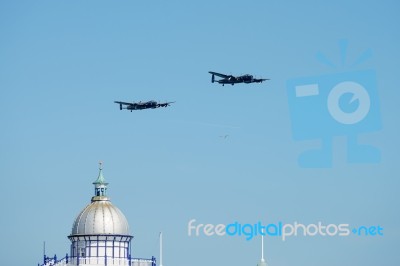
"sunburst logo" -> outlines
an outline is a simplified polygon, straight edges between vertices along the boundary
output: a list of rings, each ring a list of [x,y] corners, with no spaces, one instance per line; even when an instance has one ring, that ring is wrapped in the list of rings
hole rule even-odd
[[[371,50],[363,51],[355,61],[350,64],[346,63],[348,46],[348,41],[339,41],[341,65],[336,64],[322,53],[317,53],[318,61],[334,70],[333,74],[296,78],[287,81],[287,89],[293,136],[295,140],[321,140],[321,148],[306,151],[299,155],[298,161],[301,167],[332,167],[333,152],[332,145],[334,136],[347,136],[347,155],[346,162],[351,163],[379,163],[381,158],[380,150],[372,146],[359,144],[357,140],[359,135],[381,129],[381,123],[375,70],[353,70],[359,67],[372,56]],[[343,72],[344,69],[353,69],[352,71]]]

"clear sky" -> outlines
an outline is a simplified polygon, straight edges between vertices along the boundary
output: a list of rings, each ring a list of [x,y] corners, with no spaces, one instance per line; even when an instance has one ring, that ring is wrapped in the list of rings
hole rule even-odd
[[[0,166],[2,197],[0,226],[2,230],[0,250],[3,265],[35,265],[42,260],[42,247],[45,240],[48,255],[64,256],[69,250],[69,234],[75,217],[91,199],[100,160],[104,162],[104,176],[110,184],[108,191],[113,203],[123,211],[129,222],[134,237],[132,250],[135,257],[158,256],[158,232],[164,231],[164,266],[254,265],[260,260],[259,237],[247,242],[243,237],[188,237],[188,221],[195,218],[197,223],[227,224],[237,221],[241,223],[318,223],[384,227],[384,236],[312,237],[297,236],[284,241],[277,237],[265,237],[265,255],[269,265],[380,265],[391,266],[400,265],[399,241],[400,235],[399,124],[400,4],[396,1],[211,1],[93,1],[4,1],[0,2]],[[313,76],[318,84],[333,74],[339,82],[345,73],[357,73],[369,69],[376,72],[374,92],[371,101],[379,114],[380,129],[359,132],[360,142],[375,146],[382,155],[377,163],[352,163],[347,161],[347,134],[338,136],[322,121],[297,120],[292,115],[288,80]],[[321,145],[319,140],[296,140],[293,133],[307,129],[291,127],[296,122],[309,123],[334,136],[330,167],[305,167],[297,162],[302,151]],[[237,75],[248,73],[272,80],[259,84],[238,84],[230,87],[212,83],[208,70]],[[130,112],[119,109],[114,101],[177,101],[168,108]],[[337,67],[327,66],[317,54],[324,54]],[[372,55],[359,64],[353,64],[367,50]],[[316,105],[310,105],[317,115],[324,112]],[[346,57],[341,49],[345,40],[347,44]],[[357,81],[357,74],[346,79]]]

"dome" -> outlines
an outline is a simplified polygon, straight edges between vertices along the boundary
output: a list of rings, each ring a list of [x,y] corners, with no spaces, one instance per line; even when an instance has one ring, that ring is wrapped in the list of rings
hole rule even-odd
[[[72,229],[71,236],[82,235],[122,235],[129,236],[129,226],[127,220],[122,212],[112,204],[107,196],[107,184],[102,173],[102,165],[100,162],[99,174],[97,179],[93,183],[95,186],[95,194],[92,198],[91,203],[82,210],[74,221]]]
[[[92,202],[83,209],[80,213],[75,220],[73,224],[71,235],[97,235],[101,234],[124,235],[129,235],[129,226],[127,220],[122,212],[109,201],[107,200],[92,200]]]

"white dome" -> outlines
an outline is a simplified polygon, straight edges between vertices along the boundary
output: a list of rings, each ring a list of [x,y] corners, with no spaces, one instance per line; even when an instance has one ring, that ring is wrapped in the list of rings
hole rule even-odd
[[[83,209],[77,217],[73,225],[71,235],[97,235],[101,234],[124,235],[129,235],[129,226],[127,220],[122,212],[116,207],[107,199],[95,200],[92,199],[92,202]],[[95,198],[101,198],[99,197],[92,197]]]

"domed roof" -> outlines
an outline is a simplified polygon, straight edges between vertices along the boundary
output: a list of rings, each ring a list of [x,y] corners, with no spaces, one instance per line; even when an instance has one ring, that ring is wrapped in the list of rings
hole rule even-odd
[[[129,235],[129,226],[127,220],[122,212],[109,201],[107,200],[96,200],[91,203],[84,208],[77,217],[73,225],[71,235],[95,235],[102,234],[125,235]]]
[[[119,235],[129,235],[129,226],[126,218],[120,210],[112,204],[106,194],[108,182],[106,183],[102,173],[101,163],[97,180],[93,183],[95,186],[95,196],[92,197],[91,203],[86,206],[78,215],[73,224],[71,235],[102,235],[106,234]]]

